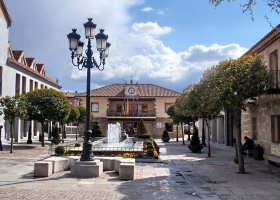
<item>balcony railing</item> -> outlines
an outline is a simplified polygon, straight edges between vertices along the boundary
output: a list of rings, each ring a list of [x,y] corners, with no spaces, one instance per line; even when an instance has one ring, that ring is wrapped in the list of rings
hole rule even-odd
[[[156,116],[156,112],[155,110],[139,111],[135,111],[133,112],[131,111],[127,113],[125,113],[125,111],[109,110],[107,110],[107,116],[114,116],[118,117],[116,116],[127,117],[152,117]]]
[[[280,70],[270,70],[272,74],[273,82],[272,89],[280,89]]]

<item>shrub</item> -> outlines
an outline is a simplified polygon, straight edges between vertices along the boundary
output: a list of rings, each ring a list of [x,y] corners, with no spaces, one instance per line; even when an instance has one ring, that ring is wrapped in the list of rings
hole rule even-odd
[[[153,144],[152,141],[147,141],[146,144],[148,146]]]
[[[79,143],[75,143],[75,147],[81,147],[81,144]]]
[[[65,152],[65,147],[63,146],[57,146],[55,149],[55,153],[58,154],[64,154]]]
[[[170,138],[166,129],[163,131],[162,137],[163,138],[161,138],[163,142],[167,142],[171,139]]]
[[[200,142],[200,140],[198,134],[198,130],[196,126],[194,124],[193,132],[193,136],[191,138],[190,145],[193,146],[197,146],[201,145]]]
[[[138,136],[138,138],[143,139],[149,139],[153,136],[149,133],[144,133],[146,134],[142,134]]]
[[[152,149],[148,149],[147,151],[147,155],[150,156],[154,156],[154,150]]]

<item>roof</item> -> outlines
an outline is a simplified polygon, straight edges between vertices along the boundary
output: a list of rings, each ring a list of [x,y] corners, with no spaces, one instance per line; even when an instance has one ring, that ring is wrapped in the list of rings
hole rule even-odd
[[[265,49],[267,47],[277,40],[280,39],[280,24],[279,24],[266,35],[258,42],[245,53],[245,55],[248,54],[252,54],[259,53]]]
[[[169,89],[164,88],[153,84],[137,84],[139,88],[139,97],[177,97],[181,95],[182,94],[177,92]],[[112,84],[110,85],[95,89],[90,92],[90,96],[101,97],[122,97],[124,93],[125,84]],[[81,93],[77,96],[84,96],[87,94],[85,93]]]
[[[30,72],[38,77],[42,78],[43,79],[49,83],[51,85],[55,87],[60,89],[61,87],[60,85],[55,82],[50,78],[46,76],[44,76],[37,71],[35,71],[27,66],[23,64],[12,58],[8,58],[8,63],[14,64],[19,67],[26,71]]]
[[[19,61],[19,60],[23,53],[23,50],[13,50],[12,52],[15,60]]]
[[[37,70],[40,74],[43,68],[44,68],[44,64],[36,64],[37,68]]]
[[[11,25],[11,19],[8,12],[4,2],[3,0],[0,0],[0,4],[3,9],[3,12],[5,17],[7,21],[8,27],[12,26]]]
[[[26,62],[28,67],[32,67],[31,66],[35,60],[35,58],[26,58]]]
[[[68,92],[64,92],[65,96],[68,98],[74,98],[77,94],[77,92],[73,93],[73,92],[66,91]]]

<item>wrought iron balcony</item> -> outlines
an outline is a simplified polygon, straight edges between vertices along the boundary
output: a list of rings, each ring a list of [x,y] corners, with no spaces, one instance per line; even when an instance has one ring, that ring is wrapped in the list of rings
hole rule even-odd
[[[154,110],[138,111],[130,111],[126,113],[125,111],[109,110],[107,110],[107,116],[112,116],[110,117],[114,116],[129,117],[155,117],[156,115],[156,111]]]

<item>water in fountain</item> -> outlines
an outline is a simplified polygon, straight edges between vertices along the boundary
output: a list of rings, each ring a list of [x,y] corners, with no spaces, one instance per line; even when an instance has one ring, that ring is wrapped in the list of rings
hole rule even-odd
[[[120,142],[121,140],[121,128],[120,123],[115,123],[117,124],[108,124],[108,131],[107,135],[108,133],[107,142],[108,146],[111,146]]]

